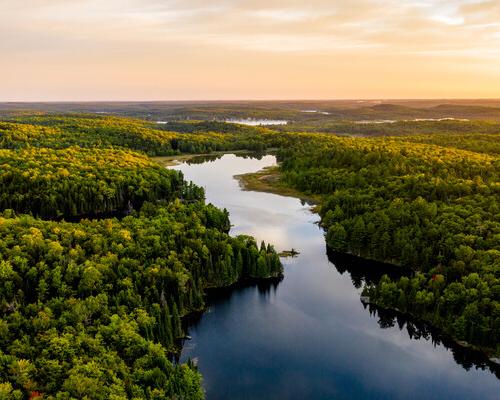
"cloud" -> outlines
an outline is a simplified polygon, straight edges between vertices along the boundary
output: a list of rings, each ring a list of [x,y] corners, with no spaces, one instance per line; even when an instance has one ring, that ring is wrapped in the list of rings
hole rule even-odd
[[[499,7],[496,1],[415,1],[387,0],[383,2],[372,0],[323,1],[317,0],[284,2],[280,1],[196,1],[119,0],[97,1],[17,0],[1,2],[0,29],[4,37],[22,38],[27,48],[40,41],[40,35],[56,46],[65,46],[72,41],[79,43],[89,39],[97,44],[122,42],[141,43],[182,43],[192,45],[199,41],[206,45],[234,47],[234,43],[240,43],[241,48],[256,51],[317,51],[329,52],[349,48],[383,47],[388,51],[398,52],[403,48],[419,51],[438,49],[457,51],[458,44],[468,51],[470,47],[481,48],[497,44]]]
[[[0,0],[0,72],[6,71],[15,79],[16,64],[37,62],[41,66],[74,65],[76,71],[83,60],[99,72],[120,62],[120,67],[136,71],[157,68],[150,63],[160,59],[166,70],[177,70],[173,63],[186,65],[196,63],[202,77],[208,62],[218,62],[222,65],[232,65],[236,57],[260,72],[260,64],[272,59],[276,66],[292,60],[308,60],[316,66],[323,63],[334,71],[341,60],[362,60],[368,71],[385,60],[391,60],[393,67],[414,69],[416,65],[434,63],[435,67],[452,69],[470,65],[469,74],[487,69],[492,80],[498,75],[491,75],[492,65],[500,63],[500,2],[496,0],[288,0],[105,0]],[[293,76],[300,76],[307,71],[293,71]]]

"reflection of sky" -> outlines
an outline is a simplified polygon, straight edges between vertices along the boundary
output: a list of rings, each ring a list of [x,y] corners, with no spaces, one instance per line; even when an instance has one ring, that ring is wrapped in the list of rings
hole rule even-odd
[[[207,201],[221,208],[227,208],[230,213],[231,221],[233,225],[232,234],[249,234],[255,236],[258,241],[264,240],[273,244],[279,249],[284,249],[288,246],[298,246],[304,239],[303,235],[297,235],[298,243],[290,234],[289,229],[304,229],[303,216],[308,217],[312,221],[316,221],[317,217],[305,212],[297,213],[297,206],[298,201],[294,198],[277,196],[271,197],[274,201],[269,201],[270,195],[265,193],[241,191],[237,180],[233,179],[233,176],[251,171],[256,171],[275,163],[275,157],[268,155],[259,160],[226,155],[221,159],[204,164],[180,165],[173,168],[182,170],[187,180],[192,180],[205,187]],[[308,207],[301,207],[306,211]],[[315,229],[312,225],[309,229]]]
[[[453,360],[452,353],[442,346],[435,347],[429,339],[413,340],[397,327],[382,329],[359,301],[359,290],[353,287],[349,273],[339,274],[327,258],[323,234],[315,222],[319,219],[296,199],[263,193],[241,191],[233,175],[256,171],[275,162],[273,155],[260,160],[239,158],[226,154],[222,159],[206,164],[176,166],[187,178],[206,187],[207,201],[229,210],[233,225],[232,234],[246,233],[274,244],[278,250],[296,248],[301,254],[296,259],[284,259],[285,277],[274,292],[264,295],[254,287],[234,292],[229,298],[215,303],[208,314],[204,315],[200,323],[191,329],[193,338],[189,348],[184,349],[183,357],[198,357],[209,398],[250,398],[325,399],[386,398],[485,399],[494,398],[500,388],[498,379],[489,372],[473,370],[467,371]]]

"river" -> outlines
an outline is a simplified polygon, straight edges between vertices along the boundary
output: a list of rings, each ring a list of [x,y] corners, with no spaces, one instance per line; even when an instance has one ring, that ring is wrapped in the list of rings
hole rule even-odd
[[[192,339],[184,343],[180,360],[195,359],[203,376],[207,399],[441,399],[499,399],[500,381],[488,367],[481,364],[481,358],[445,344],[424,326],[366,308],[360,301],[361,283],[366,277],[360,268],[349,270],[349,262],[331,262],[327,254],[323,233],[317,224],[319,217],[298,199],[268,193],[245,191],[241,189],[234,175],[256,171],[276,163],[275,157],[270,155],[257,159],[228,154],[214,160],[182,163],[171,168],[182,171],[187,179],[205,188],[207,201],[230,212],[232,235],[247,234],[274,244],[277,250],[297,249],[301,254],[295,258],[284,258],[284,279],[279,282],[216,291],[210,294],[208,311],[189,323],[188,329]]]

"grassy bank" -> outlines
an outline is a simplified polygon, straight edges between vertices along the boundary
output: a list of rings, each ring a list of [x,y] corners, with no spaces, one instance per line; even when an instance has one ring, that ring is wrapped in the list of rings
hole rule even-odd
[[[273,166],[264,168],[261,170],[254,173],[248,173],[234,176],[238,181],[243,190],[254,191],[267,192],[289,197],[295,197],[312,205],[318,206],[320,202],[320,197],[316,195],[309,195],[298,191],[288,186],[281,180],[280,171],[278,166]]]

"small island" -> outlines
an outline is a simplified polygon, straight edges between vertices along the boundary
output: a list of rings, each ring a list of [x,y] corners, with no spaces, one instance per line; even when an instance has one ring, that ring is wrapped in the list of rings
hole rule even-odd
[[[279,257],[292,257],[292,258],[296,257],[301,253],[299,252],[293,248],[290,250],[286,250],[282,251],[279,253],[278,254]]]

